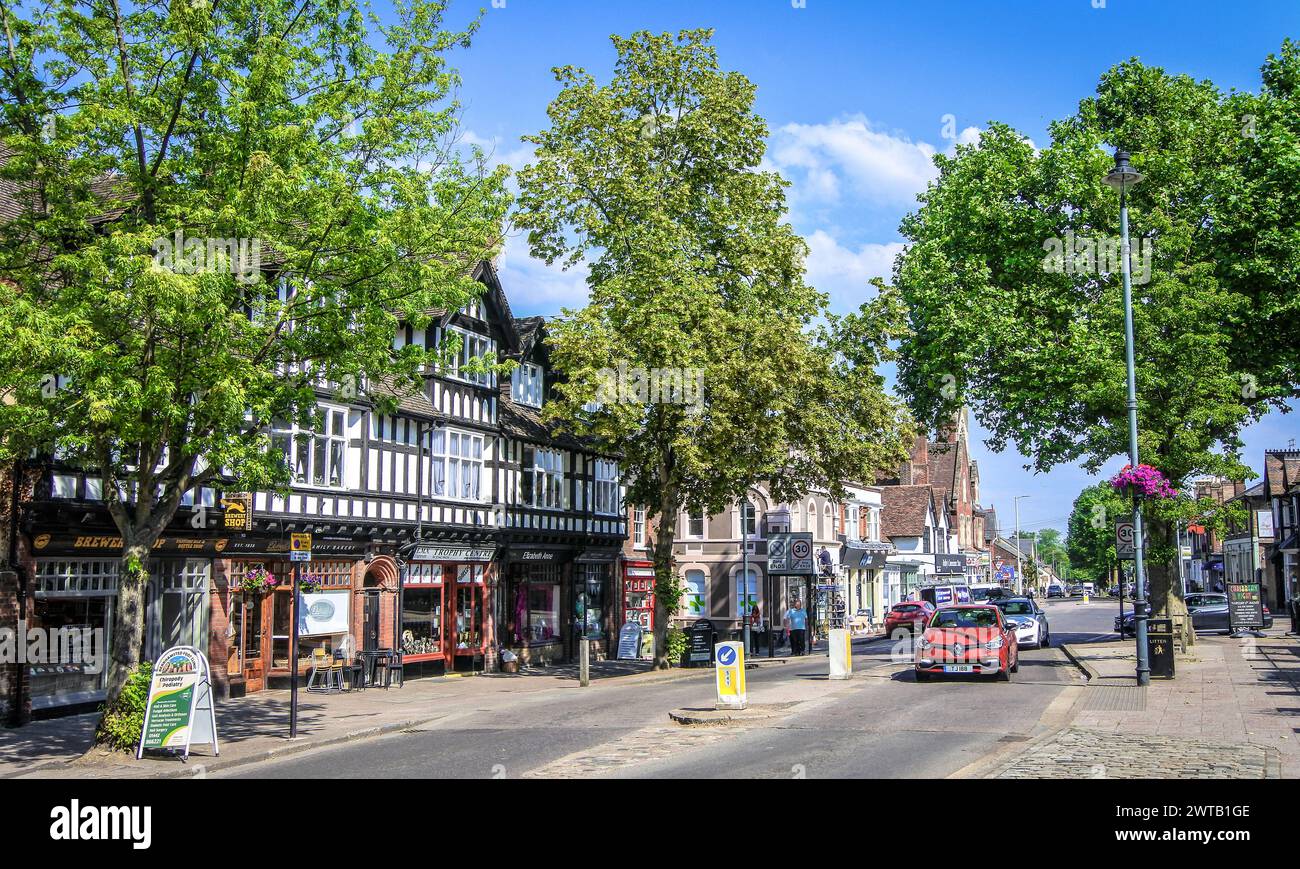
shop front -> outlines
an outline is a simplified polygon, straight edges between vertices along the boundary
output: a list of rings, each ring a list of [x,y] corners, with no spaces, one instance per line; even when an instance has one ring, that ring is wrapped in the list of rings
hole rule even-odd
[[[572,637],[576,640],[569,654],[577,656],[577,642],[584,640],[590,643],[592,659],[599,660],[612,655],[618,627],[615,623],[614,572],[620,553],[618,549],[588,549],[575,559],[573,570],[573,622]]]
[[[882,607],[885,595],[880,577],[888,557],[894,551],[889,544],[845,543],[842,551],[840,564],[846,580],[850,621],[858,618],[862,622],[878,623],[883,621]]]
[[[507,549],[503,560],[505,576],[500,588],[498,619],[504,626],[502,638],[506,646],[526,665],[551,664],[571,660],[572,629],[566,629],[565,613],[576,609],[576,605],[565,600],[572,592],[572,559],[576,553],[570,548],[536,547]]]
[[[306,676],[317,648],[332,657],[335,651],[347,653],[357,648],[350,618],[359,560],[316,558],[311,562],[298,565],[297,581],[303,589],[301,612],[294,614],[294,564],[268,555],[231,558],[225,565],[226,581],[221,589],[226,614],[224,667],[232,694],[253,693],[269,688],[287,688],[293,668],[290,658],[293,619],[299,619],[298,674]]]
[[[489,600],[493,579],[495,548],[491,546],[430,545],[418,547],[406,570],[402,588],[401,642],[405,672],[407,676],[441,675],[447,672],[470,672],[484,669],[489,655],[491,638]]]
[[[79,659],[29,661],[31,702],[34,715],[101,702],[105,695],[110,644],[117,615],[117,597],[122,539],[112,534],[87,534],[49,530],[32,534],[33,601],[26,627],[63,633],[88,646],[63,657]],[[216,542],[197,538],[166,537],[159,540],[147,566],[150,578],[145,590],[144,655],[150,659],[171,645],[191,645],[207,651],[209,642],[210,589]]]

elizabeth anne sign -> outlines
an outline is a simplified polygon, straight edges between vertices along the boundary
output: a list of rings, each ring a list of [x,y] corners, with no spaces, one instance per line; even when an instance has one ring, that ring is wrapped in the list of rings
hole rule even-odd
[[[142,733],[137,752],[138,759],[146,749],[182,750],[188,756],[191,743],[211,743],[215,753],[219,754],[209,668],[206,658],[194,647],[178,646],[166,650],[154,664]]]

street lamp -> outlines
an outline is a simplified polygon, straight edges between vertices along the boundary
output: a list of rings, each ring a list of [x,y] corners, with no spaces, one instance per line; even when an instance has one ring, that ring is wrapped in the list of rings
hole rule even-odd
[[[1117,149],[1114,156],[1115,164],[1103,182],[1120,193],[1121,255],[1126,348],[1127,384],[1127,401],[1130,445],[1130,464],[1135,470],[1139,464],[1138,445],[1138,410],[1135,379],[1133,314],[1131,292],[1131,270],[1127,199],[1128,189],[1143,181],[1143,175],[1130,166],[1128,152]],[[1136,672],[1138,686],[1149,685],[1150,671],[1147,649],[1146,585],[1143,557],[1143,530],[1140,508],[1135,498],[1133,507],[1134,541],[1135,595],[1134,599],[1137,664]]]
[[[1027,494],[1013,497],[1015,512],[1015,523],[1016,527],[1015,536],[1015,545],[1017,560],[1016,582],[1017,586],[1016,590],[1018,594],[1024,592],[1023,566],[1022,553],[1020,541],[1019,501],[1031,497]]]

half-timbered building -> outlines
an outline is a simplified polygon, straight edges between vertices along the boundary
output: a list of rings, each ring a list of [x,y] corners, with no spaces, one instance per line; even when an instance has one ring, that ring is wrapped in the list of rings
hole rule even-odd
[[[613,642],[612,576],[626,530],[617,464],[576,439],[555,435],[540,414],[556,373],[549,371],[541,319],[515,320],[491,262],[474,269],[483,295],[459,311],[433,312],[427,328],[402,323],[393,342],[435,348],[455,333],[462,349],[449,365],[428,372],[420,393],[398,395],[384,382],[363,384],[344,400],[337,388],[319,390],[319,423],[311,430],[278,421],[270,427],[271,449],[283,451],[293,478],[288,493],[222,491],[219,486],[189,494],[151,557],[144,653],[150,656],[173,644],[194,645],[208,653],[220,697],[284,686],[293,670],[290,654],[294,577],[312,576],[317,587],[303,597],[297,670],[306,674],[314,655],[392,650],[406,676],[496,668],[501,648],[510,648],[527,663],[571,660],[584,640],[603,653]],[[12,605],[33,627],[90,626],[112,636],[121,540],[103,504],[98,475],[45,458],[15,470],[22,481],[10,558],[18,567]],[[36,712],[66,710],[102,700],[106,675],[72,667],[29,667],[4,700]],[[295,566],[289,559],[291,534],[312,534],[311,562]],[[469,360],[485,356],[519,363],[509,374],[484,373]],[[250,588],[266,572],[278,580],[271,591]],[[387,395],[390,412],[380,412],[376,396]]]

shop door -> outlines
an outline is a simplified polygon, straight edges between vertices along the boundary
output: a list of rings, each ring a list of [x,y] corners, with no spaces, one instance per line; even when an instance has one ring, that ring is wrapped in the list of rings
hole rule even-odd
[[[448,668],[455,670],[472,670],[483,665],[478,660],[483,655],[485,638],[484,610],[485,600],[485,586],[477,582],[465,582],[466,576],[482,576],[482,569],[458,566],[446,587],[448,592],[446,611],[448,619],[447,641],[448,655]]]
[[[363,616],[363,636],[362,651],[373,651],[380,648],[380,604],[381,596],[378,590],[366,589],[365,594]]]
[[[231,676],[241,676],[245,681],[245,690],[250,693],[263,690],[265,686],[264,656],[262,646],[263,629],[262,618],[262,596],[253,594],[234,594],[232,598],[230,624],[233,630],[230,640],[227,673]]]

